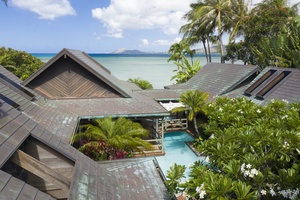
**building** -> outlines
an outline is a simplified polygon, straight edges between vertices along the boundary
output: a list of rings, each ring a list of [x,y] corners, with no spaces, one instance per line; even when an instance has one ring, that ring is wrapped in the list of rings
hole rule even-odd
[[[266,104],[273,99],[285,99],[291,102],[299,101],[300,89],[300,71],[296,69],[268,68],[262,70],[256,66],[209,63],[186,83],[167,86],[163,89],[151,90],[140,90],[133,84],[119,80],[111,74],[108,70],[85,53],[77,50],[63,49],[40,69],[22,83],[18,78],[0,65],[0,175],[0,199],[164,199],[168,199],[167,190],[151,157],[111,161],[96,163],[69,145],[71,136],[76,132],[79,124],[86,120],[108,116],[118,117],[123,116],[141,122],[152,121],[152,128],[155,133],[164,131],[162,124],[169,115],[170,106],[176,106],[183,92],[192,89],[198,89],[209,93],[211,102],[216,96],[241,97],[249,98],[259,104]]]

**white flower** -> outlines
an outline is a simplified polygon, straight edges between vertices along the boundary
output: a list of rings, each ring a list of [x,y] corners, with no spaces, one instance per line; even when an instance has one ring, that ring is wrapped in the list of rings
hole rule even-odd
[[[276,196],[276,194],[274,190],[273,189],[272,187],[270,190],[271,197],[272,196]]]
[[[289,148],[290,145],[289,144],[287,141],[284,141],[283,148]]]
[[[252,178],[257,175],[258,175],[258,171],[259,172],[257,169],[253,168],[251,170],[252,165],[250,164],[245,165],[245,163],[244,162],[241,166],[241,172],[245,173],[244,174],[244,177],[248,177],[248,175],[251,179]],[[246,166],[246,169],[248,170],[245,170],[245,166]]]
[[[267,193],[267,191],[265,190],[261,190],[261,194],[264,195],[268,194]]]
[[[258,175],[258,169],[257,171],[254,167],[254,169],[251,169],[251,173],[253,176]]]
[[[201,192],[201,188],[199,187],[197,187],[196,190],[197,193],[200,193]]]
[[[224,110],[221,108],[219,108],[219,111],[222,112]]]
[[[205,189],[204,191],[203,189],[204,185],[202,183],[201,186],[196,188],[196,192],[199,194],[199,198],[202,199],[203,199],[206,193]]]
[[[288,100],[285,99],[281,100],[287,104],[289,103]]]
[[[280,194],[285,198],[289,197],[288,196],[288,193],[284,190],[277,192]]]
[[[203,199],[206,193],[204,190],[202,190],[199,195],[199,198],[202,199]]]
[[[261,113],[261,110],[259,109],[258,108],[256,112],[258,113]]]
[[[244,175],[246,177],[250,175],[250,171],[249,170],[245,170]]]
[[[244,172],[245,170],[245,164],[244,162],[241,166],[241,171]]]
[[[213,134],[209,137],[210,139],[214,138],[214,134]]]
[[[209,163],[209,158],[210,160],[209,156],[206,156],[205,159],[205,161]]]
[[[212,107],[213,105],[211,103],[207,106],[209,107]]]

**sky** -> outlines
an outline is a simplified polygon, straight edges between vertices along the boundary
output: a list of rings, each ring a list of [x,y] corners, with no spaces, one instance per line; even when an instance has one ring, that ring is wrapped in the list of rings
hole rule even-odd
[[[182,37],[179,33],[179,28],[187,22],[182,18],[184,14],[190,10],[189,4],[197,2],[197,0],[87,0],[8,0],[8,7],[0,1],[0,46],[9,47],[18,50],[26,51],[30,53],[56,53],[65,48],[77,49],[89,53],[109,53],[119,49],[126,49],[130,50],[137,49],[146,52],[166,52],[172,44],[180,41]],[[260,0],[252,0],[253,5]],[[291,0],[295,3],[299,0]]]

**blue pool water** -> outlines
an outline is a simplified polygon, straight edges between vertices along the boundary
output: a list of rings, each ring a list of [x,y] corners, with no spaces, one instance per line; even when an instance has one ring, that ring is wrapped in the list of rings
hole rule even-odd
[[[196,161],[200,160],[204,160],[204,157],[199,157],[187,146],[185,142],[191,141],[194,139],[187,132],[183,131],[179,132],[170,132],[165,134],[164,137],[164,145],[165,155],[163,156],[157,156],[156,159],[165,177],[166,177],[167,173],[167,172],[174,163],[181,165],[185,165],[186,167],[185,175],[187,180],[190,171],[189,169],[189,165],[191,165]]]

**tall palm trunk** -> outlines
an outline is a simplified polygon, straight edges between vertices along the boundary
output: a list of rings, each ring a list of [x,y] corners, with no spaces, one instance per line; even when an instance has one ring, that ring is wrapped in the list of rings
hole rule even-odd
[[[207,40],[208,46],[208,52],[209,58],[209,62],[211,62],[211,52],[210,43],[209,36]]]
[[[225,63],[224,54],[223,43],[222,38],[222,34],[219,34],[219,39],[220,51],[221,63]]]
[[[195,130],[197,134],[197,137],[201,135],[200,134],[198,130],[196,118],[195,116],[193,120]]]
[[[206,41],[204,38],[202,41],[205,53],[207,62],[209,62],[208,54],[206,45]]]
[[[225,63],[224,56],[223,44],[222,37],[222,27],[221,14],[219,10],[218,17],[218,38],[220,51],[221,63]]]

